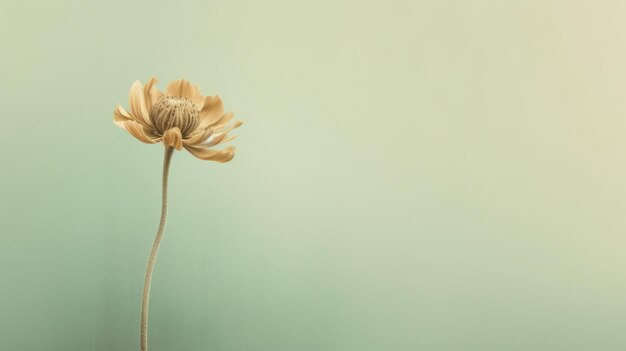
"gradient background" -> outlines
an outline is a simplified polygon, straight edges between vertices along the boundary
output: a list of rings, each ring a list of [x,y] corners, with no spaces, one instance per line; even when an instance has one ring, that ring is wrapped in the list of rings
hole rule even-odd
[[[0,6],[1,143],[0,227],[0,350],[138,350],[140,296],[146,260],[159,218],[162,147],[142,144],[112,124],[113,106],[126,103],[131,82],[158,75],[162,89],[168,81],[184,77],[201,86],[205,94],[218,94],[245,124],[238,132],[236,159],[227,165],[201,161],[182,151],[174,156],[170,187],[170,215],[153,282],[150,334],[151,351],[189,350],[244,351],[563,350],[626,350],[626,55],[626,4],[621,1],[386,1],[328,0],[297,2],[284,0],[167,2],[4,0]]]

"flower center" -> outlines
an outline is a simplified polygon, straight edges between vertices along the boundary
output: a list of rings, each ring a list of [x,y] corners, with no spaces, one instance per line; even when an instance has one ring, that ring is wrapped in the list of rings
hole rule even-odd
[[[185,98],[176,96],[163,96],[151,107],[150,118],[158,132],[162,134],[170,128],[177,127],[180,129],[183,139],[187,137],[194,131],[198,124],[198,112],[195,105],[189,100]]]

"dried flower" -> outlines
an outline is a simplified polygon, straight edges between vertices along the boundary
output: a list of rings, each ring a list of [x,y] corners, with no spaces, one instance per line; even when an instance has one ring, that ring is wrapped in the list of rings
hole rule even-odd
[[[215,145],[233,140],[236,136],[227,136],[231,130],[240,126],[243,122],[237,121],[229,125],[234,116],[232,112],[224,112],[222,100],[217,96],[211,96],[203,97],[198,87],[185,80],[177,80],[170,83],[164,94],[155,87],[158,80],[152,76],[144,87],[140,81],[135,81],[131,87],[129,95],[130,112],[118,105],[114,111],[114,123],[127,131],[142,142],[151,144],[161,142],[178,150],[185,148],[192,154],[201,159],[222,162],[229,162],[234,156],[235,148],[230,146],[222,150],[210,149]]]
[[[140,351],[148,351],[148,317],[151,282],[158,251],[165,227],[167,215],[167,194],[170,163],[174,149],[181,150],[183,147],[200,159],[221,162],[229,162],[234,156],[235,148],[231,146],[221,150],[210,149],[210,147],[232,140],[234,136],[229,137],[228,132],[242,124],[239,120],[229,125],[233,117],[233,112],[224,113],[221,99],[217,96],[203,97],[198,88],[185,80],[174,81],[169,84],[164,94],[154,87],[158,80],[152,77],[144,87],[139,81],[135,81],[131,87],[129,99],[130,113],[118,105],[114,111],[114,123],[124,129],[144,143],[157,143],[162,141],[165,146],[163,164],[161,218],[148,260],[144,282],[142,301],[140,331]]]

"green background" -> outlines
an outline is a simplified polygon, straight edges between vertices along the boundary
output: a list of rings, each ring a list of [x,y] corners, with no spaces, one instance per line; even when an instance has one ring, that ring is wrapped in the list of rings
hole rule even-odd
[[[159,219],[162,146],[142,144],[112,124],[112,109],[119,103],[126,106],[130,84],[157,75],[162,89],[172,79],[188,78],[206,94],[218,94],[245,124],[238,130],[237,157],[228,165],[201,161],[182,151],[174,155],[170,186],[170,215],[153,282],[149,350],[281,351],[528,350],[626,350],[626,46],[626,4],[620,1],[360,1],[354,0],[286,1],[6,1],[0,5],[0,349],[9,351],[138,350],[141,287],[147,256]]]

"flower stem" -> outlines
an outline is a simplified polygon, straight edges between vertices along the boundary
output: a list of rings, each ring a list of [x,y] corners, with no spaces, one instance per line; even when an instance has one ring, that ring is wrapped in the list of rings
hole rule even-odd
[[[162,202],[160,223],[157,232],[148,261],[144,283],[142,301],[140,337],[140,347],[141,351],[147,351],[148,349],[147,331],[148,327],[148,314],[149,298],[152,275],[155,264],[158,251],[165,227],[167,214],[167,198],[168,178],[171,158],[173,153],[173,148],[166,145],[165,150],[163,164],[162,189]]]

